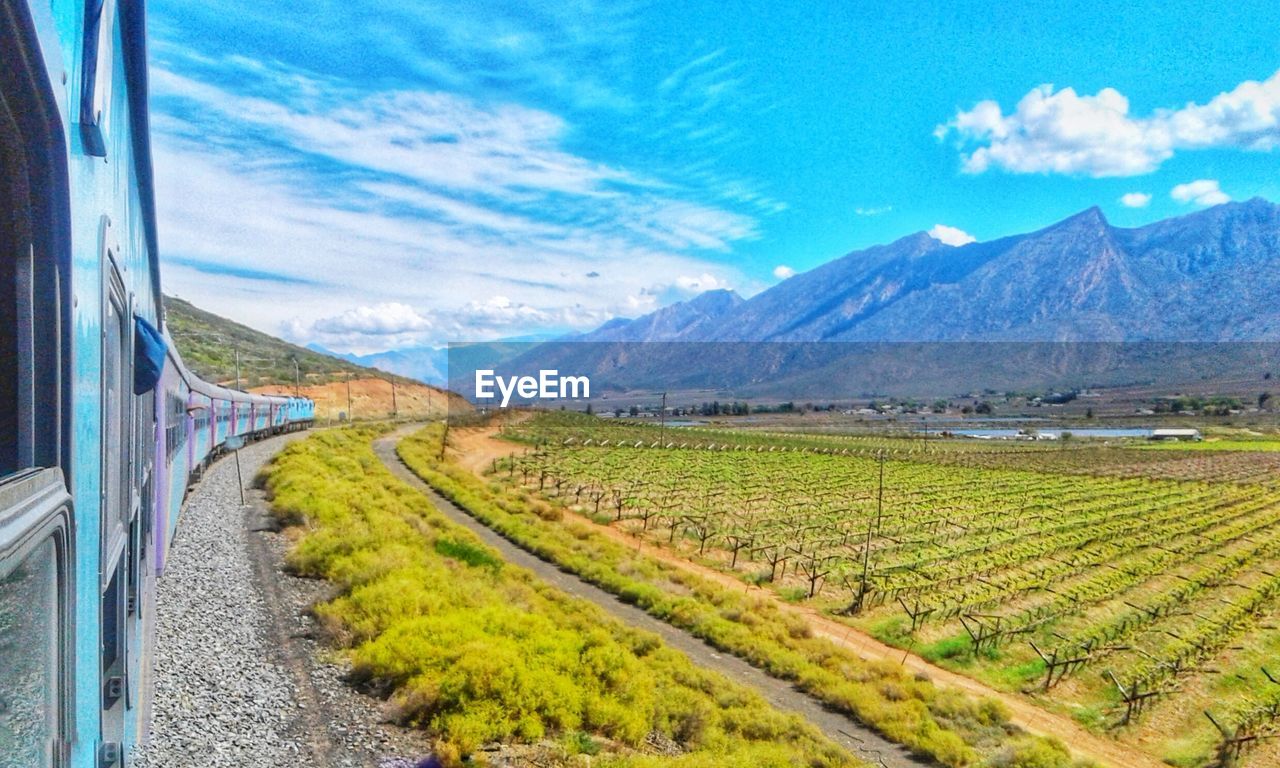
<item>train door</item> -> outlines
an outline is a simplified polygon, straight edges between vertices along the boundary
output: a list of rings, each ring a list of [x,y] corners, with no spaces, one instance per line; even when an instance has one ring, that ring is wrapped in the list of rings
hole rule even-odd
[[[108,246],[103,260],[104,282],[102,333],[102,431],[103,439],[101,529],[101,676],[103,683],[101,694],[102,766],[120,764],[129,695],[128,641],[132,622],[130,586],[134,528],[133,456],[132,327],[129,303],[117,264],[116,251]],[[104,221],[104,243],[110,243],[109,224]]]
[[[62,127],[37,39],[36,26],[25,3],[0,3],[0,148],[0,338],[0,763],[41,768],[64,768],[69,764],[72,733],[74,649],[73,614],[75,544],[72,503],[62,465],[65,450],[63,364],[65,357],[63,279],[68,250],[65,151]]]

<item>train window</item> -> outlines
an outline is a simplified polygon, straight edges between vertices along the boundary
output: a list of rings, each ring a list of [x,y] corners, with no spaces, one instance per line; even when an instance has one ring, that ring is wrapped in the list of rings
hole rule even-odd
[[[0,482],[0,765],[64,766],[67,758],[69,723],[67,695],[70,683],[70,576],[67,532],[71,521],[70,501],[59,470],[26,471]]]
[[[132,433],[131,429],[132,377],[129,364],[131,360],[126,306],[119,277],[111,265],[113,260],[109,253],[104,265],[109,283],[104,302],[102,367],[104,463],[103,479],[105,496],[102,519],[104,561],[110,565],[124,545],[125,527],[131,515],[131,495],[130,468]]]
[[[108,106],[111,102],[113,84],[112,79],[113,52],[115,32],[116,4],[115,0],[99,0],[89,4],[90,11],[86,14],[85,47],[82,59],[82,77],[85,84],[81,96],[80,122],[86,150],[90,155],[106,157],[106,138],[111,117]]]
[[[54,538],[48,537],[0,580],[0,747],[4,753],[0,761],[10,765],[48,766],[53,764],[58,732],[60,685],[58,619],[58,555]]]
[[[5,217],[0,229],[0,435],[18,437],[0,441],[0,477],[30,465],[29,445],[31,430],[26,415],[31,407],[24,389],[30,386],[32,361],[29,340],[31,318],[29,274],[32,257],[32,211],[28,164],[22,136],[14,109],[5,94],[0,93],[0,209]]]

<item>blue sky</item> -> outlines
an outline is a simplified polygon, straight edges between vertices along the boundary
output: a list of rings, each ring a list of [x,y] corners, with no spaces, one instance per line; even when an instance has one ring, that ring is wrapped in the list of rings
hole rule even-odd
[[[1038,3],[454,2],[254,2],[152,0],[150,10],[153,129],[166,289],[202,306],[294,340],[359,352],[550,331],[585,330],[617,315],[634,316],[710,288],[731,287],[747,295],[850,251],[926,229],[953,243],[1033,230],[1097,204],[1115,225],[1134,226],[1229,199],[1280,198],[1280,4],[1273,2]]]

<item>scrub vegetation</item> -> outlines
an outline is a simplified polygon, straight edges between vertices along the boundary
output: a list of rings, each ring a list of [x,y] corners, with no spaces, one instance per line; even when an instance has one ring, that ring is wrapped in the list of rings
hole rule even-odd
[[[1084,726],[1179,766],[1268,765],[1280,757],[1280,679],[1275,676],[1274,649],[1280,646],[1280,458],[1275,441],[1259,438],[1180,443],[1074,441],[1061,446],[974,441],[770,434],[623,424],[567,414],[546,414],[513,426],[509,434],[529,446],[494,464],[491,480],[537,504],[575,511],[635,537],[809,605],[924,659],[1071,716]]]
[[[374,455],[370,442],[386,430],[368,427],[320,432],[283,450],[263,474],[277,519],[290,527],[294,539],[286,564],[298,574],[332,581],[337,596],[314,609],[327,633],[348,654],[357,683],[390,699],[402,722],[430,730],[438,739],[436,755],[448,764],[477,764],[480,746],[493,742],[551,744],[566,765],[586,754],[594,766],[807,766],[814,768],[860,765],[797,717],[777,712],[753,692],[694,665],[655,636],[623,626],[592,605],[551,588],[527,571],[504,563],[494,551],[435,511],[426,497],[395,478]]]
[[[449,461],[440,461],[443,427],[432,426],[400,442],[399,455],[425,481],[510,540],[725,651],[745,659],[779,679],[793,683],[836,710],[847,713],[921,755],[947,766],[989,765],[1010,768],[1060,768],[1074,764],[1066,749],[1053,741],[1027,735],[1011,724],[1001,703],[936,686],[890,662],[867,661],[825,639],[814,636],[804,618],[785,612],[765,596],[732,590],[686,570],[643,555],[581,523],[561,518],[561,509],[532,490],[493,480],[487,482]]]

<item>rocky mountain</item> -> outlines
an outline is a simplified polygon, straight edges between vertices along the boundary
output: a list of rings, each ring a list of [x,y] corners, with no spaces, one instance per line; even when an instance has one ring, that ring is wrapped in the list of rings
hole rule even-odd
[[[708,334],[714,334],[719,320],[745,302],[735,291],[722,289],[705,292],[690,300],[673,304],[636,319],[615,318],[594,331],[576,337],[574,341],[603,342],[635,342],[688,340]]]
[[[711,292],[619,326],[611,324],[581,338],[590,341],[1140,341],[1207,341],[1276,340],[1280,334],[1280,206],[1258,198],[1243,203],[1230,203],[1134,229],[1113,227],[1095,207],[1036,232],[957,247],[948,246],[923,233],[853,253],[785,281],[745,301]]]
[[[1113,227],[1096,207],[1035,232],[953,248],[922,233],[848,255],[786,280],[746,301],[727,291],[714,291],[634,320],[615,321],[574,339],[542,344],[512,360],[509,369],[527,371],[547,368],[591,374],[598,384],[615,389],[717,389],[763,396],[869,392],[952,393],[987,387],[1086,386],[1139,382],[1200,380],[1209,374],[1249,375],[1270,369],[1280,335],[1280,206],[1254,198],[1131,229]],[[1266,346],[1217,342],[1270,341]]]

